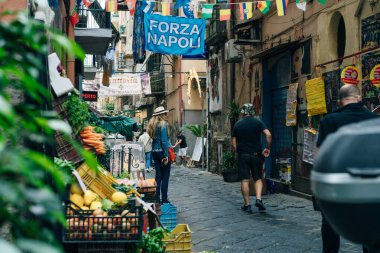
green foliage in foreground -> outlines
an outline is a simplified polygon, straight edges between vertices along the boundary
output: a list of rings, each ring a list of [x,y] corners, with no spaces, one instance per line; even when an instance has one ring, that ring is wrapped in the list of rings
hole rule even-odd
[[[45,72],[40,54],[47,55],[49,51],[48,42],[57,50],[74,55],[78,58],[83,59],[84,55],[77,45],[70,41],[63,35],[49,29],[43,24],[32,20],[20,13],[15,20],[10,23],[0,22],[0,184],[0,231],[1,229],[0,246],[1,252],[14,253],[26,252],[31,253],[48,253],[63,252],[58,236],[60,224],[64,224],[64,215],[61,204],[61,197],[65,193],[67,174],[67,164],[56,165],[50,156],[44,155],[54,148],[52,141],[55,131],[63,132],[66,136],[70,136],[71,132],[70,126],[58,119],[56,113],[44,111],[43,102],[51,98],[51,94],[38,81],[39,71]],[[75,144],[81,154],[88,159],[89,165],[93,167],[97,160],[88,153]]]

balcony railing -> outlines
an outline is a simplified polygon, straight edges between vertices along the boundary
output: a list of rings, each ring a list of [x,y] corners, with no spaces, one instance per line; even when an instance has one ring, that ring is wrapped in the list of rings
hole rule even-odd
[[[220,44],[224,44],[227,40],[227,30],[226,21],[220,21],[220,14],[219,16],[220,6],[216,4],[213,8],[213,12],[211,21],[209,26],[206,30],[206,44],[210,46]]]
[[[105,11],[98,2],[99,1],[94,1],[88,8],[83,5],[78,9],[78,13],[80,18],[79,22],[76,26],[76,28],[95,28],[112,29],[112,34],[114,42],[117,43],[120,38],[120,34],[116,27],[112,24],[111,19],[111,13]]]

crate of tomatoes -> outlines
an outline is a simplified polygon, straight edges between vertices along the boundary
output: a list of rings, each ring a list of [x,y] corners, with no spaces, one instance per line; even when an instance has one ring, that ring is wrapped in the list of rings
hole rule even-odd
[[[142,238],[143,218],[143,211],[142,207],[129,204],[120,208],[106,212],[99,208],[95,210],[83,210],[73,203],[69,201],[65,202],[66,220],[66,224],[63,235],[63,242],[67,243],[90,242],[111,242],[115,241],[129,243],[136,243],[141,242]]]

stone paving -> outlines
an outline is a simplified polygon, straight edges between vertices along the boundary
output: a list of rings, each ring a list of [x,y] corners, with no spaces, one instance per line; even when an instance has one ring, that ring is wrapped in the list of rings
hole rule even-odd
[[[321,219],[320,213],[313,210],[311,201],[305,199],[284,194],[272,194],[263,196],[263,201],[267,208],[267,213],[259,213],[256,207],[251,215],[241,211],[242,199],[240,188],[240,183],[226,183],[220,175],[212,174],[197,168],[186,168],[173,166],[172,168],[169,186],[169,200],[178,207],[178,223],[188,223],[192,232],[193,252],[210,251],[221,253],[253,252],[266,253],[287,253],[322,252],[321,247],[320,224]],[[361,247],[342,239],[340,253],[361,252]],[[148,174],[154,176],[154,170]],[[252,195],[251,204],[255,199]]]

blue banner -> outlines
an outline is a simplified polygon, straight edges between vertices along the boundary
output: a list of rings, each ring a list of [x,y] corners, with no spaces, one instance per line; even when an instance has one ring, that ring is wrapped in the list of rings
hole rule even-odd
[[[205,27],[206,23],[204,19],[192,19],[179,17],[156,15],[158,14],[145,14],[144,20],[145,40],[146,50],[163,54],[186,55],[196,55],[203,54],[205,50]]]

